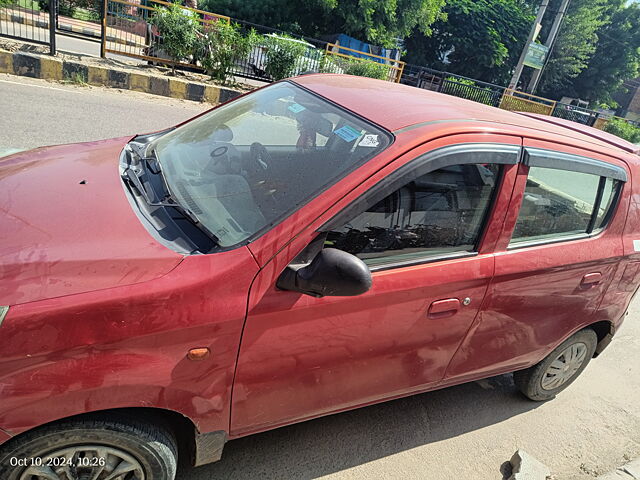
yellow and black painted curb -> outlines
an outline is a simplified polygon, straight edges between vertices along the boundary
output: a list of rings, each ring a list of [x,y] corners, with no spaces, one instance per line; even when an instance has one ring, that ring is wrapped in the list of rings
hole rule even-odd
[[[131,90],[174,98],[205,102],[213,104],[223,103],[240,95],[241,92],[219,86],[156,75],[143,71],[135,72],[99,65],[84,63],[79,60],[64,60],[51,56],[20,51],[12,52],[0,49],[0,73],[6,73],[49,80],[60,81],[66,80],[93,85],[110,87]]]
[[[14,12],[0,12],[0,21],[4,21],[12,23],[16,23],[39,28],[48,29],[49,25],[48,19],[37,19],[21,15]],[[57,29],[83,35],[92,37],[98,39],[102,39],[99,25],[94,29],[71,24],[63,21],[58,22]],[[134,41],[107,35],[106,41],[134,47],[145,47],[144,43]]]

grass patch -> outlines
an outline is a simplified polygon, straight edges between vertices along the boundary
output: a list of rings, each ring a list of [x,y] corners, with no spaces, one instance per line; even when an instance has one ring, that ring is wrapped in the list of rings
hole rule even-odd
[[[73,13],[72,17],[79,20],[95,22],[100,22],[100,14],[95,11],[80,8],[76,8]]]
[[[73,84],[81,86],[88,86],[88,82],[87,75],[82,72],[74,72],[70,75],[65,75],[64,79],[62,83]]]
[[[41,10],[38,2],[33,0],[18,0],[16,3],[18,6],[26,9],[30,9],[32,10],[39,11]]]

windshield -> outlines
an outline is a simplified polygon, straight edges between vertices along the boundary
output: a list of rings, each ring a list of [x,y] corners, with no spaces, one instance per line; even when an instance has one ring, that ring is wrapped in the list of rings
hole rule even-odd
[[[236,245],[261,233],[310,200],[314,195],[386,148],[390,142],[389,134],[291,83],[278,83],[224,105],[158,138],[150,146],[155,152],[168,185],[177,201],[192,212],[204,226],[217,237],[220,246],[225,247]]]

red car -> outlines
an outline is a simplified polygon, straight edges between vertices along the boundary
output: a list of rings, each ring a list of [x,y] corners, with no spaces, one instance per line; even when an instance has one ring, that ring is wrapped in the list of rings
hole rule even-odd
[[[569,385],[612,340],[640,283],[640,196],[638,147],[600,131],[550,117],[511,113],[461,99],[386,82],[341,75],[309,75],[274,84],[231,101],[174,128],[154,134],[37,149],[0,160],[0,281],[0,478],[11,480],[169,480],[175,477],[178,452],[195,466],[219,460],[227,440],[344,410],[510,372],[520,390],[532,400],[549,400]]]

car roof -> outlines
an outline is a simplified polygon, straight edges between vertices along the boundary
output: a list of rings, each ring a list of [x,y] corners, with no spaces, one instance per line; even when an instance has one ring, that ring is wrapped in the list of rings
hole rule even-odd
[[[453,96],[391,82],[356,76],[332,74],[310,74],[294,78],[293,81],[393,132],[397,132],[408,127],[417,127],[423,124],[439,122],[468,121],[488,122],[518,126],[574,138],[592,143],[599,143],[624,152],[640,153],[639,147],[611,134],[584,125],[553,117],[526,113],[516,113]]]
[[[639,147],[617,136],[599,129],[565,119],[533,113],[518,112],[522,115],[533,118],[577,132],[581,133],[602,141],[625,151],[638,154],[640,151]]]

